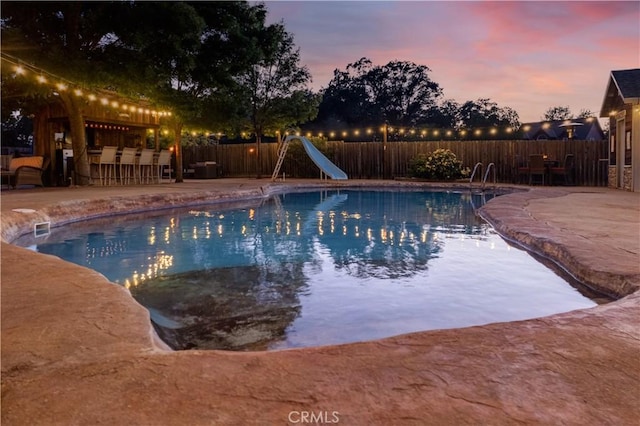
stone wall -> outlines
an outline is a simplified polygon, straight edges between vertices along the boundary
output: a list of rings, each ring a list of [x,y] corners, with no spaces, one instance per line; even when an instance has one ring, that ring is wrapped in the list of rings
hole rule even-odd
[[[608,187],[611,188],[616,188],[617,186],[617,170],[616,166],[610,166],[608,169]]]
[[[633,188],[632,183],[632,167],[630,166],[626,166],[624,167],[623,178],[623,189],[630,191],[632,191]]]
[[[623,185],[622,189],[629,191],[632,191],[632,166],[625,166],[623,173]],[[617,170],[617,166],[610,166],[608,170],[608,188],[619,188],[618,183]]]

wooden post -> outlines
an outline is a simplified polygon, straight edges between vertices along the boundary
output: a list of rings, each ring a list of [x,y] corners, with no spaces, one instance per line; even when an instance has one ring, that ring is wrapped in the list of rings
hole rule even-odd
[[[181,144],[181,135],[183,124],[182,122],[176,120],[174,130],[175,131],[174,138],[174,148],[176,169],[174,170],[175,174],[175,182],[178,183],[183,182],[183,164]]]
[[[382,161],[382,177],[383,179],[388,177],[388,175],[386,171],[386,153],[387,149],[388,133],[388,125],[385,121],[383,128]]]

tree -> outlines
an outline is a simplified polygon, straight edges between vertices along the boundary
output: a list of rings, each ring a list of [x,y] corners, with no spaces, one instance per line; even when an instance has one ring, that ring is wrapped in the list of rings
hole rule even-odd
[[[256,145],[256,163],[257,177],[261,178],[260,163],[260,150],[261,138],[265,131],[272,130],[315,116],[313,104],[317,102],[306,88],[311,79],[310,73],[307,68],[299,65],[300,59],[299,49],[295,48],[293,36],[287,32],[282,24],[273,24],[265,29],[262,35],[261,56],[260,60],[236,78],[237,86],[235,95],[228,98],[237,100],[245,108],[239,111],[250,124],[255,135]]]
[[[460,105],[452,99],[448,99],[437,105],[431,107],[427,114],[427,118],[423,124],[438,128],[444,128],[455,129],[459,127],[460,119],[459,115]]]
[[[370,86],[374,101],[381,109],[384,120],[403,126],[413,126],[424,122],[430,107],[435,104],[435,99],[442,95],[438,84],[430,80],[427,73],[431,70],[423,65],[417,65],[411,62],[392,61],[383,67],[375,68],[369,75]]]
[[[187,6],[181,3],[159,3],[150,8],[146,2],[68,2],[42,3],[4,2],[2,11],[3,51],[19,52],[20,58],[84,87],[115,90],[140,97],[154,92],[150,89],[165,75],[170,76],[172,68],[165,74],[157,74],[158,67],[147,67],[150,63],[188,68],[190,61],[176,61],[176,58],[188,58],[189,48],[199,43],[199,24],[197,15]],[[54,93],[65,109],[69,119],[77,184],[84,185],[91,181],[86,146],[83,112],[87,104],[87,99],[61,87]],[[155,44],[155,49],[146,48],[144,56],[133,55],[127,38],[136,40],[136,44],[149,46]],[[149,74],[140,78],[142,69]],[[136,23],[125,28],[125,23]]]
[[[120,43],[114,46],[122,55],[124,63],[142,65],[148,74],[145,92],[171,108],[173,113],[167,124],[171,127],[176,151],[176,182],[182,181],[181,135],[184,126],[188,125],[206,128],[220,119],[213,119],[208,108],[224,99],[229,88],[235,84],[233,76],[243,72],[260,58],[260,36],[264,30],[265,10],[263,5],[252,6],[245,2],[228,2],[153,3],[137,2],[132,4],[128,19],[120,21],[115,35]],[[143,63],[136,62],[135,58],[144,58]],[[158,30],[163,35],[158,38]]]
[[[430,69],[426,66],[404,61],[393,61],[383,66],[374,66],[368,58],[363,58],[348,65],[344,71],[334,70],[334,77],[324,92],[318,115],[318,122],[325,122],[332,120],[342,121],[349,126],[366,126],[379,124],[383,122],[390,122],[396,125],[409,126],[424,122],[428,117],[441,93],[439,85],[431,80],[428,75]]]
[[[558,121],[565,120],[573,118],[573,114],[571,112],[569,106],[556,106],[548,108],[544,114],[542,118],[543,121]]]
[[[3,146],[23,147],[27,147],[31,148],[33,143],[33,139],[31,135],[33,131],[33,121],[28,116],[19,114],[11,114],[8,119],[2,121],[2,138]]]
[[[3,51],[17,49],[22,58],[86,87],[114,90],[134,98],[151,99],[175,112],[167,123],[172,127],[176,152],[178,182],[182,179],[180,147],[181,128],[186,124],[205,124],[212,120],[205,108],[235,83],[233,76],[241,73],[261,58],[261,47],[266,11],[263,5],[252,6],[245,2],[109,2],[3,3],[2,16]],[[89,167],[86,153],[83,114],[86,99],[58,90],[57,97],[64,105],[70,121],[78,185],[89,183]]]
[[[466,101],[459,109],[458,116],[460,121],[459,124],[460,128],[471,128],[501,126],[509,126],[516,127],[519,125],[518,114],[512,109],[508,107],[498,107],[497,103],[493,102],[490,99],[482,98],[475,101]]]
[[[578,115],[573,114],[568,106],[554,106],[556,107],[551,107],[547,110],[542,118],[543,121],[557,121],[595,117],[597,115],[589,109],[581,109]]]
[[[97,72],[100,57],[96,54],[106,33],[104,24],[108,19],[99,19],[111,15],[113,5],[106,3],[84,3],[78,2],[56,3],[38,3],[4,2],[2,10],[2,51],[9,54],[20,54],[21,58],[30,62],[45,65],[47,69],[68,79],[85,81],[96,78],[102,73]],[[61,102],[68,112],[73,139],[74,157],[80,184],[89,184],[89,169],[82,114],[82,99],[61,90],[56,91],[57,97],[53,98],[53,94],[50,90],[39,95]]]
[[[596,114],[592,111],[588,109],[581,109],[580,113],[574,118],[576,118],[580,119],[585,118],[596,117]]]
[[[372,68],[371,60],[363,58],[358,61],[348,65],[344,71],[334,70],[334,76],[323,94],[318,113],[317,122],[335,125],[339,128],[345,126],[353,126],[379,124],[382,120],[374,110],[363,76]]]

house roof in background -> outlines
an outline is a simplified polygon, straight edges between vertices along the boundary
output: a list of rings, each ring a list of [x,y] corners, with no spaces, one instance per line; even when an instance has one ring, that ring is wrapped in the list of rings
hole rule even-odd
[[[523,139],[532,140],[544,139],[555,140],[568,138],[568,127],[574,127],[574,135],[573,139],[582,140],[600,140],[605,139],[603,131],[598,120],[594,117],[588,118],[576,118],[568,120],[562,120],[535,122],[523,123],[520,128]],[[576,126],[566,126],[570,123],[576,123]]]
[[[611,112],[617,110],[624,104],[630,103],[633,104],[640,104],[640,69],[616,70],[611,72],[605,95],[600,113],[600,117],[605,117],[609,116]]]
[[[640,99],[640,68],[636,69],[613,71],[611,73],[612,77],[618,88],[619,92],[623,98],[627,103],[626,99],[633,98]]]

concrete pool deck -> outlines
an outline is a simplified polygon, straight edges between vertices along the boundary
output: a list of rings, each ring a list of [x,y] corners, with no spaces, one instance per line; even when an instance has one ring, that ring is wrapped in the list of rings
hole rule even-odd
[[[640,194],[602,188],[537,188],[492,199],[480,212],[505,236],[553,259],[588,285],[622,297],[613,303],[538,319],[465,328],[414,333],[363,343],[271,352],[169,351],[155,338],[146,309],[137,304],[123,287],[111,284],[96,272],[6,243],[33,229],[33,223],[48,220],[54,225],[85,217],[148,209],[167,204],[201,203],[218,199],[257,198],[289,188],[319,187],[320,181],[290,181],[273,184],[266,179],[225,179],[130,187],[50,188],[1,191],[1,328],[2,396],[1,419],[3,425],[43,424],[173,425],[322,424],[372,425],[551,424],[583,425],[588,424],[636,425],[640,422]],[[326,182],[333,186],[408,186],[408,183],[372,181]]]

